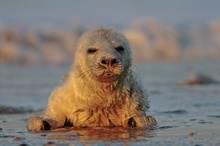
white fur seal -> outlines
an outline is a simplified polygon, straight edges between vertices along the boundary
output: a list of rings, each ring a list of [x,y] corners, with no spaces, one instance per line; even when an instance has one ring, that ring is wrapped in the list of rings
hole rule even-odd
[[[42,114],[33,116],[28,119],[27,129],[31,131],[48,130],[62,127],[69,123],[75,127],[102,127],[121,126],[126,128],[133,127],[146,128],[156,125],[156,120],[151,116],[147,116],[146,112],[149,107],[146,92],[143,88],[140,82],[131,69],[132,59],[132,53],[128,41],[124,35],[112,28],[109,29],[105,28],[100,28],[86,32],[80,39],[77,48],[74,63],[62,85],[56,88],[52,93],[49,99],[48,106]]]

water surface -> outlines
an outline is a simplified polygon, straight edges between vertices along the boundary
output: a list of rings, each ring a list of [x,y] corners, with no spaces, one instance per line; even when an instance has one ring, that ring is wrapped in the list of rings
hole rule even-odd
[[[56,86],[61,78],[68,70],[70,65],[62,66],[38,66],[34,67],[16,66],[0,66],[0,106],[8,106],[21,109],[21,114],[0,114],[0,140],[1,144],[6,145],[18,145],[23,143],[31,145],[41,145],[54,143],[60,145],[78,144],[105,145],[107,144],[112,145],[175,145],[220,145],[220,139],[219,141],[220,131],[220,84],[185,86],[179,84],[186,79],[190,70],[201,72],[220,81],[220,60],[202,59],[204,60],[184,61],[171,61],[161,62],[139,63],[132,67],[142,80],[144,87],[147,88],[149,94],[150,108],[147,114],[155,116],[158,122],[158,128],[153,130],[147,130],[133,129],[127,130],[120,128],[63,128],[52,131],[42,131],[38,133],[27,132],[26,127],[27,118],[34,113],[38,112],[45,108],[47,103],[48,98],[51,92]]]

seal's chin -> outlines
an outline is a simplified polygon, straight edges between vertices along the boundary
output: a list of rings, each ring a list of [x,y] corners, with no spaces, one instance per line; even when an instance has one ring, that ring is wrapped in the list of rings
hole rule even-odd
[[[102,83],[110,83],[118,80],[119,76],[119,75],[114,74],[110,73],[104,73],[104,74],[97,76],[97,80]]]

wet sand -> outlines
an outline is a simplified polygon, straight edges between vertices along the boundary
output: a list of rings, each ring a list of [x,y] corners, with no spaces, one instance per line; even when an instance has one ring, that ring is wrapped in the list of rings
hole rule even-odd
[[[219,117],[215,116],[208,118],[208,121],[203,122],[198,119],[191,119],[188,123],[186,118],[185,123],[186,126],[182,127],[176,126],[160,126],[154,130],[144,130],[132,129],[128,130],[121,128],[62,128],[50,131],[30,132],[26,131],[26,119],[30,114],[17,114],[15,115],[0,115],[0,141],[1,145],[19,145],[23,144],[30,145],[52,145],[50,144],[59,145],[82,145],[86,144],[97,145],[219,145],[220,143],[219,136],[220,138],[220,131],[219,127],[220,123]],[[161,123],[163,119],[158,118],[158,122]]]
[[[140,64],[136,67],[140,70],[135,70],[141,78],[144,85],[148,90],[149,94],[150,108],[147,114],[155,116],[158,122],[158,128],[150,130],[111,128],[62,128],[51,131],[29,132],[26,129],[27,118],[45,108],[49,94],[57,84],[59,80],[68,70],[68,66],[64,67],[40,67],[36,68],[14,67],[0,67],[0,109],[4,112],[0,112],[0,145],[20,145],[24,144],[29,145],[83,145],[87,144],[92,145],[188,145],[220,145],[220,95],[220,84],[195,85],[195,86],[178,85],[187,78],[188,72],[187,68],[190,66],[197,71],[207,74],[219,81],[220,80],[219,71],[220,73],[219,61],[204,61],[196,62],[178,62]]]

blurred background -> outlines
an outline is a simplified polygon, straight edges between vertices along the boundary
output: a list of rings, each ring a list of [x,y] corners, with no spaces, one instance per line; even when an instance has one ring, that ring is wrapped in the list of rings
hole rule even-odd
[[[140,62],[151,61],[160,61],[174,59],[186,59],[209,58],[220,59],[220,1],[216,0],[209,1],[205,0],[181,0],[151,1],[141,0],[137,1],[127,0],[113,0],[109,1],[97,0],[90,1],[82,0],[67,0],[63,1],[57,0],[49,0],[45,1],[41,0],[24,0],[20,1],[8,0],[0,0],[0,64],[36,65],[43,64],[71,64],[76,46],[77,41],[81,34],[89,28],[101,26],[109,26],[114,27],[122,32],[126,35],[130,42],[133,52],[134,61]]]

